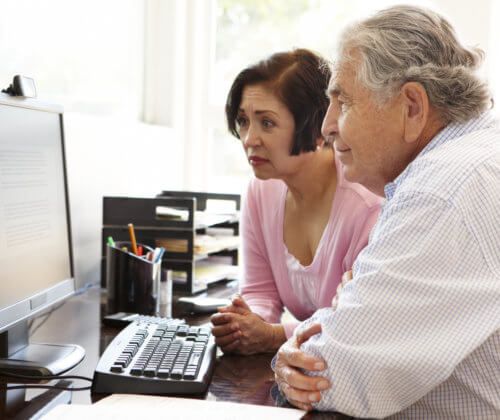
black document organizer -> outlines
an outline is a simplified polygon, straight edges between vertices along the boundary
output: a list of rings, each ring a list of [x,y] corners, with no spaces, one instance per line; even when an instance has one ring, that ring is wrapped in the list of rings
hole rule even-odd
[[[162,261],[162,268],[167,269],[186,272],[187,282],[182,284],[174,283],[174,291],[180,294],[190,295],[204,291],[206,288],[195,289],[194,276],[194,270],[196,262],[209,256],[196,256],[193,251],[195,233],[203,234],[207,227],[221,227],[233,229],[234,235],[239,235],[239,221],[231,221],[209,226],[201,226],[196,224],[196,210],[206,211],[207,200],[225,200],[236,201],[236,210],[240,211],[241,195],[178,191],[164,191],[155,198],[113,197],[103,197],[102,261],[101,266],[101,286],[106,288],[106,245],[108,236],[112,236],[115,241],[126,241],[130,239],[127,224],[133,222],[137,241],[155,248],[156,240],[166,238],[183,239],[187,241],[187,252],[179,252],[165,251]],[[156,212],[157,207],[169,207],[188,211],[188,220],[179,220],[158,218]],[[214,254],[229,256],[233,265],[238,265],[238,249],[227,249]]]

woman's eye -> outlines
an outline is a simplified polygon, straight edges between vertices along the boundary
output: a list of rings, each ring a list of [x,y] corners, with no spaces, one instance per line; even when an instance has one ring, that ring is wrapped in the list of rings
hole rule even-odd
[[[237,117],[236,121],[238,128],[239,129],[243,127],[247,124],[247,119],[243,117]]]
[[[264,119],[262,122],[262,123],[265,128],[270,128],[274,126],[274,123],[270,120]]]

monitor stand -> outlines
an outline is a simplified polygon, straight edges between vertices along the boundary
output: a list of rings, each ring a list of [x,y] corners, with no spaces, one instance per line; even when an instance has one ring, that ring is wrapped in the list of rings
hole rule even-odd
[[[24,375],[39,377],[49,375],[58,375],[71,369],[83,360],[85,352],[81,346],[75,345],[47,344],[29,343],[28,339],[29,335],[27,321],[16,324],[16,325],[0,335],[0,377],[9,373],[13,374]],[[19,382],[19,380],[13,382]]]

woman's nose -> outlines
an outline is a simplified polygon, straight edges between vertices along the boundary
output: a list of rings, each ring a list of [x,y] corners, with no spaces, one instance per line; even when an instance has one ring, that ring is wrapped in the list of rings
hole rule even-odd
[[[244,135],[242,139],[245,147],[254,147],[260,145],[261,142],[259,134],[255,128],[254,126],[250,125]]]

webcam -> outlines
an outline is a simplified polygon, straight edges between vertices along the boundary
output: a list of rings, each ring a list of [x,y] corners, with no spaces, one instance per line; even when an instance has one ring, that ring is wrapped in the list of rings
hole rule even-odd
[[[17,75],[13,77],[13,81],[7,89],[3,89],[2,92],[6,93],[12,96],[21,96],[31,98],[36,98],[36,90],[35,83],[33,79],[25,76]]]

